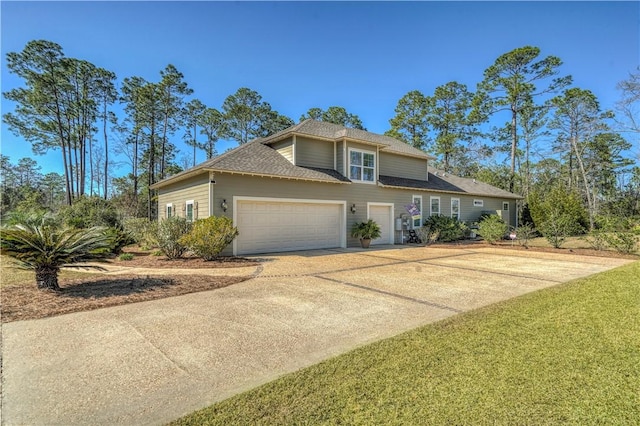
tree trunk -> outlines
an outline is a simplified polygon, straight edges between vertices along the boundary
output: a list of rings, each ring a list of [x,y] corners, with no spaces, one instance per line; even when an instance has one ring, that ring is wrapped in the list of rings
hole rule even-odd
[[[512,141],[511,150],[511,163],[509,183],[509,191],[512,192],[514,191],[515,181],[515,171],[516,155],[518,143],[517,132],[517,109],[512,107],[512,116],[511,125],[512,123],[511,134]]]
[[[595,227],[594,214],[595,214],[594,203],[591,193],[591,189],[588,182],[588,178],[584,166],[584,164],[578,150],[577,138],[572,136],[571,141],[576,157],[585,188],[585,194],[587,199],[589,218],[590,226],[590,230],[593,230]]]
[[[104,175],[104,184],[103,197],[106,201],[107,197],[108,183],[108,147],[107,124],[107,109],[106,98],[104,102],[103,117],[103,130],[105,154]]]
[[[59,291],[58,278],[59,268],[48,266],[39,266],[41,267],[36,267],[35,271],[37,287],[40,289],[47,290]]]

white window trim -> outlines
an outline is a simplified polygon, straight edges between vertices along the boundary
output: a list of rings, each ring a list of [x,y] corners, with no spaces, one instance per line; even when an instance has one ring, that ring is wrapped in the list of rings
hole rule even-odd
[[[167,218],[174,216],[175,216],[175,210],[173,206],[173,203],[167,203],[165,207],[165,217]],[[171,212],[172,212],[171,216],[168,213],[169,208],[171,208]]]
[[[377,178],[377,159],[378,157],[374,151],[370,151],[361,149],[353,148],[348,148],[347,159],[346,158],[347,166],[346,175],[348,179],[355,183],[376,184]],[[359,180],[352,179],[350,175],[351,167],[351,161],[350,163],[351,156],[351,152],[359,152],[365,154],[370,154],[374,156],[373,177],[373,181]],[[361,168],[364,169],[364,165],[362,165]],[[361,174],[364,176],[364,173]]]
[[[412,225],[413,229],[421,228],[422,227],[424,215],[423,214],[424,208],[423,199],[422,195],[412,195],[412,203],[415,204],[415,199],[420,199],[420,215],[419,224],[417,227],[415,224],[415,220],[412,219]]]
[[[432,216],[434,215],[433,206],[433,200],[436,199],[438,200],[438,205],[439,211],[436,213],[434,214],[440,215],[442,210],[441,201],[439,196],[430,196],[429,204],[430,216]]]
[[[484,205],[483,200],[481,199],[474,199],[473,202],[473,206],[476,207],[483,207]]]
[[[187,200],[185,203],[185,217],[186,219],[191,221],[195,221],[195,204],[194,200]],[[191,205],[192,207],[192,215],[191,219],[189,219],[188,214],[188,206]]]
[[[458,207],[458,211],[456,216],[455,216],[457,220],[460,220],[460,209],[461,207],[460,198],[451,198],[451,207],[450,214],[451,212],[451,217],[454,217],[453,212],[454,209],[453,208],[454,201],[457,201]]]

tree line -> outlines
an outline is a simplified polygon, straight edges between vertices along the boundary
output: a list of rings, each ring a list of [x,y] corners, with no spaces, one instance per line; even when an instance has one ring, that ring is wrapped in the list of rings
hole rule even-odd
[[[638,135],[637,109],[640,99],[640,72],[636,71],[618,85],[621,97],[615,112],[602,109],[596,96],[588,89],[572,87],[572,77],[560,73],[562,62],[557,56],[541,57],[538,47],[524,46],[501,55],[485,70],[474,91],[456,80],[440,85],[428,96],[414,89],[399,99],[386,134],[437,156],[436,166],[449,173],[475,178],[523,195],[527,202],[540,192],[559,185],[569,192],[577,192],[584,201],[591,229],[602,211],[628,216],[639,214],[640,169],[634,160],[625,156],[631,146],[625,137]],[[11,131],[29,141],[37,154],[59,149],[65,173],[50,181],[57,183],[56,196],[68,204],[88,193],[114,198],[126,215],[156,217],[156,195],[151,187],[155,182],[195,165],[198,149],[209,159],[217,155],[216,144],[220,139],[233,140],[240,144],[278,132],[294,124],[294,120],[278,112],[255,91],[243,87],[225,99],[218,110],[193,97],[193,91],[175,66],[168,64],[153,82],[137,76],[123,78],[120,88],[116,86],[116,74],[84,60],[66,57],[61,46],[47,40],[30,41],[21,52],[7,53],[8,70],[22,79],[24,86],[2,93],[16,108],[3,116]],[[21,158],[15,166],[2,157],[2,212],[10,211],[36,194],[50,196],[39,184],[32,187],[15,179],[27,165]],[[362,119],[338,105],[323,109],[312,106],[299,120],[310,118],[365,130]],[[127,159],[130,169],[126,176],[113,176],[112,151]],[[192,152],[180,154],[174,138],[181,137]],[[507,164],[495,162],[496,155],[506,155]],[[493,124],[504,116],[507,120],[501,127]],[[114,113],[119,106],[124,113]]]

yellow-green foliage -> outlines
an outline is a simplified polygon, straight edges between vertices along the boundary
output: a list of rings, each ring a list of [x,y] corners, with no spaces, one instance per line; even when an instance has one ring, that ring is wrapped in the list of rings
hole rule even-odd
[[[212,216],[205,219],[197,220],[189,233],[180,238],[180,243],[188,247],[194,253],[198,256],[206,260],[213,260],[229,245],[238,234],[237,228],[233,227],[232,220],[226,217],[220,217]]]

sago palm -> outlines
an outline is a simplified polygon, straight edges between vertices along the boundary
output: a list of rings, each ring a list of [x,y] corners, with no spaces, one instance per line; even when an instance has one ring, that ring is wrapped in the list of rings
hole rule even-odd
[[[19,266],[35,271],[37,287],[41,289],[59,290],[58,275],[60,268],[84,262],[101,260],[109,255],[111,243],[110,237],[105,233],[105,228],[97,227],[86,229],[60,228],[44,225],[22,224],[0,228],[0,254],[8,256],[16,260]]]

